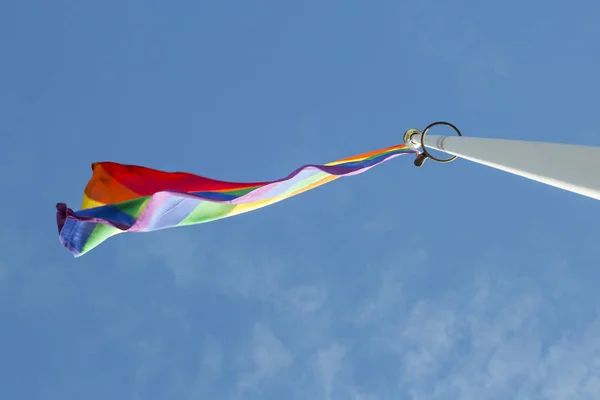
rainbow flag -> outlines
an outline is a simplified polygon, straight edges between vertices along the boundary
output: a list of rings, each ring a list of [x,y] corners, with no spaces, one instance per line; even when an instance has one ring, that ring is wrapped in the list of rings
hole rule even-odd
[[[356,175],[397,156],[416,152],[402,144],[351,157],[323,165],[306,165],[297,169],[283,179],[267,182],[239,183],[221,181],[182,172],[166,172],[135,165],[128,165],[111,162],[100,162],[92,164],[93,174],[85,189],[82,210],[75,212],[64,203],[57,203],[57,222],[60,241],[75,257],[85,254],[112,236],[126,232],[146,232],[181,226],[203,223],[255,210],[307,191],[344,176]]]

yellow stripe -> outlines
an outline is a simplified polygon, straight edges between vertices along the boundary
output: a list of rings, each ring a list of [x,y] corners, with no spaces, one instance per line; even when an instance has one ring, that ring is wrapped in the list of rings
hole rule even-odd
[[[106,205],[105,204],[94,200],[90,198],[84,193],[82,208],[83,209],[93,208],[98,207]]]

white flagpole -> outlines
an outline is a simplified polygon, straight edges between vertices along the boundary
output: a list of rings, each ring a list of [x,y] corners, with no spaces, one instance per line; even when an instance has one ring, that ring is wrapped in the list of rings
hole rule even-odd
[[[585,196],[600,200],[600,147],[541,142],[456,136],[436,136],[427,134],[428,129],[424,130],[425,135],[416,129],[411,129],[405,133],[405,143],[410,147],[418,151],[424,144],[425,150],[433,149],[481,164]],[[441,124],[448,125],[456,129],[451,124],[443,123],[437,123],[430,125]],[[427,155],[432,158],[426,150],[420,157]]]

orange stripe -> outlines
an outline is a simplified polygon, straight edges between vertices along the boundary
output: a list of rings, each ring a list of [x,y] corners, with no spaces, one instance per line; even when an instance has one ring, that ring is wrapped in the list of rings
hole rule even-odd
[[[94,165],[93,174],[84,191],[85,195],[83,207],[86,208],[86,204],[90,208],[98,205],[98,203],[105,205],[108,204],[113,204],[135,199],[141,197],[140,195],[134,192],[120,183],[105,171],[101,164]]]
[[[359,161],[370,157],[376,155],[399,149],[406,147],[405,145],[396,145],[385,148],[368,152],[362,154],[349,157],[330,163],[327,165],[333,165],[351,161]]]

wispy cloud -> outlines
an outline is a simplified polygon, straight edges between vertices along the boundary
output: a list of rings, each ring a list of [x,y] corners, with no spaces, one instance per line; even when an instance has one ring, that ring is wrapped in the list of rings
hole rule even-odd
[[[379,283],[379,287],[374,297],[371,298],[367,297],[358,314],[357,322],[362,324],[369,323],[379,323],[402,299],[403,291],[401,277],[392,270],[383,271]]]
[[[327,298],[326,291],[315,286],[309,285],[300,285],[293,287],[286,292],[285,293],[285,298],[292,308],[302,313],[311,313],[316,311],[322,307]]]
[[[454,291],[445,292],[440,298],[425,298],[415,302],[406,315],[401,315],[393,325],[381,327],[386,333],[384,345],[378,348],[377,352],[392,351],[400,362],[397,374],[402,384],[397,388],[414,399],[546,398],[550,399],[581,398],[592,398],[600,380],[600,335],[600,317],[591,321],[579,332],[551,332],[552,326],[543,316],[552,316],[551,308],[556,306],[553,302],[533,286],[523,281],[513,284],[484,275]]]
[[[343,364],[345,353],[346,355],[346,347],[338,343],[334,343],[328,347],[320,350],[317,352],[315,364],[315,371],[320,382],[326,399],[331,399],[334,388],[336,378]]]
[[[222,375],[225,362],[224,357],[224,351],[220,341],[213,337],[209,336],[202,342],[198,356],[198,364],[197,371],[190,384],[190,388],[181,390],[186,393],[189,400],[212,397],[215,395],[216,382]]]
[[[290,351],[286,347],[273,333],[268,327],[262,324],[256,324],[253,330],[251,351],[254,368],[249,372],[242,375],[237,385],[241,391],[254,390],[261,381],[274,377],[281,369],[289,367],[293,362],[293,357]]]

